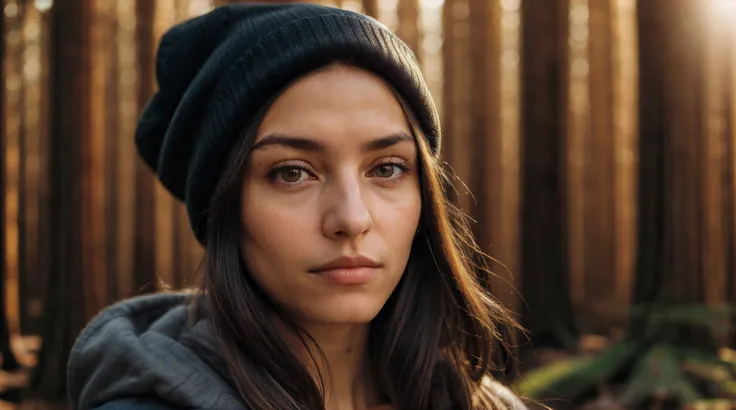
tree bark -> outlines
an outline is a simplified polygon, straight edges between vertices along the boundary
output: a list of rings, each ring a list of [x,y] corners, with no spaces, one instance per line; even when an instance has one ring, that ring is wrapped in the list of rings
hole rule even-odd
[[[728,164],[726,168],[732,171],[727,173],[727,177],[730,181],[730,202],[732,205],[732,210],[727,217],[730,234],[728,240],[728,247],[731,251],[730,260],[728,264],[728,272],[736,272],[736,35],[732,35],[728,44],[728,49],[726,55],[729,56],[727,72],[731,74],[727,78],[727,86],[729,93],[729,97],[727,101],[728,110],[727,133],[727,140]],[[729,299],[732,304],[736,305],[736,275],[729,275],[730,281],[728,287],[730,296]],[[736,348],[736,333],[734,331],[732,345]],[[736,315],[733,316],[733,328],[736,328]]]
[[[469,157],[469,152],[472,145],[470,133],[470,98],[471,78],[469,62],[469,7],[468,0],[446,0],[443,6],[443,31],[444,35],[443,46],[443,115],[442,122],[445,135],[450,136],[443,147],[443,156],[450,166],[455,190],[451,192],[451,196],[457,206],[466,213],[472,214],[475,206],[470,187],[474,185],[472,163]]]
[[[17,71],[22,78],[22,111],[19,116],[22,120],[19,138],[20,157],[19,172],[18,252],[20,329],[22,334],[39,334],[41,326],[43,291],[49,265],[43,256],[48,253],[45,244],[45,225],[48,210],[46,198],[47,192],[44,169],[41,165],[47,160],[44,147],[47,143],[48,128],[47,123],[48,86],[47,77],[48,26],[43,14],[33,4],[27,3],[20,7],[24,34],[23,40],[18,47],[18,58],[26,69]]]
[[[135,231],[133,282],[135,292],[149,292],[155,290],[157,281],[156,276],[156,208],[155,197],[156,181],[155,176],[139,156],[136,160]],[[155,66],[155,41],[154,36],[155,2],[147,0],[136,0],[136,40],[138,71],[138,106],[139,112],[145,107],[155,88],[154,72]]]
[[[469,57],[467,63],[470,70],[471,87],[465,90],[470,97],[470,135],[471,143],[463,148],[467,159],[471,164],[473,179],[467,181],[477,200],[472,205],[469,212],[480,222],[476,228],[477,237],[482,249],[488,253],[494,243],[494,234],[498,238],[498,233],[492,211],[504,200],[499,190],[502,186],[502,173],[501,142],[499,137],[500,125],[499,109],[500,105],[499,69],[501,60],[499,39],[500,25],[500,10],[494,3],[483,0],[469,0]]]
[[[618,306],[630,306],[632,283],[635,271],[636,248],[636,210],[637,204],[636,191],[637,187],[636,183],[638,164],[637,158],[638,116],[638,62],[636,42],[636,4],[630,3],[619,3],[612,3],[612,53],[613,65],[612,80],[614,84],[613,101],[613,110],[615,181],[614,185],[615,217],[614,221],[616,261],[616,279],[615,284],[616,302]],[[625,325],[628,319],[625,314],[620,316],[621,324]]]
[[[421,61],[421,31],[419,23],[419,7],[418,0],[398,0],[397,12],[398,22],[396,33],[409,47],[414,53],[418,61]]]
[[[104,289],[99,288],[98,277],[100,273],[93,270],[89,246],[93,236],[88,217],[93,199],[90,180],[92,168],[90,155],[90,60],[91,0],[68,0],[57,4],[52,8],[51,63],[51,123],[49,147],[50,215],[49,237],[51,246],[49,258],[50,267],[44,317],[45,321],[42,335],[43,345],[30,384],[30,396],[54,402],[64,402],[66,398],[66,365],[69,352],[78,334],[92,316],[104,306]]]
[[[615,187],[615,148],[613,114],[613,57],[611,17],[613,4],[610,0],[590,0],[589,5],[589,23],[590,29],[588,49],[589,73],[590,124],[586,151],[583,157],[585,168],[583,175],[586,198],[584,216],[585,238],[583,247],[584,263],[583,272],[596,274],[592,276],[588,275],[585,285],[585,294],[588,304],[599,318],[612,306],[616,305],[616,254],[615,212],[619,203],[626,203],[626,198],[614,199]],[[601,327],[595,330],[604,331],[612,322],[602,320]]]
[[[474,227],[478,243],[482,251],[493,258],[489,263],[491,273],[486,279],[490,290],[495,298],[507,309],[516,312],[520,304],[520,298],[517,290],[519,285],[518,256],[519,249],[518,238],[518,183],[518,131],[503,124],[502,92],[502,11],[500,3],[482,0],[468,0],[469,14],[468,22],[470,27],[469,50],[471,57],[468,61],[472,86],[466,90],[470,97],[470,145],[463,147],[467,161],[471,162],[473,179],[468,182],[477,199],[470,208],[470,212],[478,222]],[[515,361],[508,358],[507,353],[516,356],[516,342],[520,334],[514,329],[501,329],[505,340],[511,348],[509,352],[501,346],[496,347],[499,377],[512,377],[516,374]],[[510,110],[519,109],[511,103],[518,95],[513,95],[507,102]],[[503,78],[513,84],[512,78]],[[518,76],[518,65],[515,72]]]
[[[110,70],[120,81],[108,90],[112,102],[107,106],[115,111],[111,116],[111,134],[120,135],[112,149],[115,157],[114,166],[111,170],[114,192],[110,193],[114,207],[110,209],[110,216],[115,224],[111,232],[115,237],[110,239],[115,245],[113,253],[116,277],[114,284],[116,299],[127,298],[136,295],[134,275],[136,263],[135,251],[136,213],[136,176],[139,159],[132,141],[138,119],[138,88],[133,80],[137,80],[138,73],[137,54],[137,32],[135,2],[126,2],[111,2],[110,17],[115,20],[114,35],[117,47],[109,46],[115,49],[112,56]],[[130,73],[137,75],[131,78]]]
[[[633,298],[635,307],[644,308],[643,313],[633,317],[629,333],[633,339],[646,334],[672,342],[672,332],[662,335],[663,329],[646,327],[647,311],[676,306],[706,306],[710,308],[721,308],[726,304],[728,276],[733,276],[733,239],[733,184],[728,176],[732,169],[728,148],[733,142],[733,135],[727,134],[727,69],[722,56],[728,52],[725,31],[728,27],[712,20],[719,18],[708,13],[711,9],[694,0],[655,0],[640,4],[638,8],[640,76],[640,121],[639,226],[637,271]],[[688,334],[684,342],[714,351],[717,343],[714,339],[704,342],[703,332],[684,325],[679,330]]]
[[[18,363],[11,347],[10,341],[11,341],[7,317],[5,291],[6,293],[5,282],[6,235],[5,222],[5,166],[0,166],[0,228],[0,270],[0,356],[2,360],[2,370],[9,371],[18,369]],[[0,87],[0,157],[4,163],[6,151],[5,139],[4,92],[4,87]],[[4,61],[5,51],[5,41],[0,41],[0,61]],[[5,39],[5,19],[0,17],[0,32]],[[5,84],[5,79],[4,70],[0,70],[0,83]],[[4,1],[0,1],[0,5],[4,10]]]
[[[121,256],[119,250],[121,245],[120,234],[120,227],[131,222],[120,216],[121,202],[128,199],[118,196],[123,184],[120,178],[120,162],[127,159],[122,154],[117,140],[122,140],[129,145],[132,138],[130,134],[121,133],[119,112],[121,103],[121,77],[123,73],[120,67],[118,56],[120,48],[127,47],[120,31],[121,20],[118,15],[116,2],[97,2],[96,27],[98,32],[95,56],[96,73],[95,78],[98,83],[96,91],[101,99],[97,108],[102,119],[98,124],[97,132],[107,136],[114,135],[119,137],[108,141],[101,156],[104,160],[105,167],[104,171],[107,181],[103,190],[106,199],[105,216],[106,236],[105,240],[106,264],[105,268],[108,279],[108,292],[114,300],[120,297],[126,287],[120,285],[123,278],[128,279],[130,274],[120,262]]]
[[[568,0],[547,0],[522,2],[522,105],[521,136],[522,140],[521,251],[522,290],[528,309],[525,315],[525,327],[531,331],[534,347],[547,346],[573,348],[577,343],[576,330],[569,296],[568,281],[569,268],[567,246],[566,190],[564,173],[567,105],[567,48]]]

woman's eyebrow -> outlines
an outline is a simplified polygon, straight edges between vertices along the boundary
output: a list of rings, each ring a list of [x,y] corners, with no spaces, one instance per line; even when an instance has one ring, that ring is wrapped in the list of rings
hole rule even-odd
[[[304,151],[321,152],[325,150],[325,146],[322,142],[312,139],[304,137],[286,135],[277,133],[267,135],[254,144],[250,152],[269,146],[278,145],[288,147]],[[403,132],[398,132],[363,143],[361,147],[362,151],[367,152],[381,150],[395,145],[401,143],[413,143],[414,139],[410,134]]]
[[[268,146],[279,145],[305,151],[324,151],[324,146],[321,142],[311,139],[302,137],[290,136],[274,133],[267,135],[253,145],[251,152]]]
[[[399,132],[370,141],[362,144],[362,149],[364,152],[375,151],[383,149],[402,143],[414,143],[414,138],[410,134],[403,132]]]

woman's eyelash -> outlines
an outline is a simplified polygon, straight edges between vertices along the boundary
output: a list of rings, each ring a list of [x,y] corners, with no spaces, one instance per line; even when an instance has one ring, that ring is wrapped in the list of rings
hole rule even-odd
[[[286,162],[279,165],[268,171],[267,178],[274,183],[292,186],[299,185],[305,181],[300,178],[305,175],[313,179],[316,178],[315,172],[301,162]],[[411,168],[406,161],[400,158],[388,158],[374,165],[368,173],[375,177],[386,180],[396,180],[409,173]],[[399,175],[393,175],[382,177],[374,174],[380,167],[394,167],[399,170]],[[299,176],[296,180],[290,181],[283,178],[284,174],[290,171],[297,171],[304,174]]]
[[[410,168],[408,164],[403,160],[398,158],[390,158],[374,166],[369,173],[377,177],[385,180],[396,181],[410,172]],[[391,174],[393,175],[383,177],[379,175],[375,175],[376,171],[382,167],[391,167],[400,170],[398,175]]]
[[[271,181],[284,184],[291,185],[296,185],[302,182],[296,181],[292,182],[288,181],[277,181],[280,175],[288,171],[298,171],[306,174],[311,177],[315,177],[313,171],[308,168],[301,163],[298,162],[294,163],[284,163],[271,169],[268,173],[267,176]]]
[[[397,158],[390,158],[376,165],[376,167],[389,165],[396,166],[404,171],[409,171],[409,165],[403,159]]]

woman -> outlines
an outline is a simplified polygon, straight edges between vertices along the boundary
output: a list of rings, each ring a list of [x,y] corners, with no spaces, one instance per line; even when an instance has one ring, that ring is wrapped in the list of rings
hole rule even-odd
[[[489,409],[524,408],[509,391],[492,381],[489,374],[498,327],[514,325],[508,314],[482,289],[476,265],[480,255],[460,213],[448,202],[439,151],[440,133],[436,111],[413,55],[404,44],[375,20],[347,11],[311,5],[229,5],[173,28],[162,40],[156,65],[160,89],[143,113],[136,137],[139,152],[173,194],[186,203],[194,232],[206,250],[203,286],[198,295],[158,294],[125,301],[102,312],[80,336],[69,362],[69,390],[73,408],[328,409]]]

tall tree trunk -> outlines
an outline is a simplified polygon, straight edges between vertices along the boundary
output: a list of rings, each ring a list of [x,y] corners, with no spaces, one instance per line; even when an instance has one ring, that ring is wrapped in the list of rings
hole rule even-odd
[[[19,43],[15,48],[16,54],[15,58],[18,63],[18,70],[17,74],[20,80],[18,105],[14,113],[19,119],[19,124],[17,136],[17,190],[16,214],[17,222],[16,250],[18,295],[19,319],[23,319],[24,290],[23,282],[28,270],[28,249],[27,244],[28,229],[27,225],[28,207],[27,199],[28,191],[28,184],[26,168],[28,154],[28,141],[29,137],[33,138],[28,131],[28,112],[27,108],[29,88],[29,83],[24,71],[26,61],[24,57],[26,47],[28,47],[27,37],[25,33],[28,22],[28,11],[32,8],[25,4],[18,4],[18,18],[20,38]]]
[[[46,159],[44,146],[47,142],[47,109],[47,54],[48,26],[43,14],[30,2],[22,5],[23,40],[18,47],[20,60],[24,69],[18,73],[22,79],[22,115],[18,115],[22,120],[19,138],[20,156],[19,173],[18,252],[20,329],[22,334],[39,335],[41,324],[43,291],[48,269],[43,257],[47,253],[44,247],[45,225],[47,209],[45,175],[41,166]]]
[[[132,1],[118,1],[109,5],[110,18],[115,20],[113,38],[117,47],[112,56],[110,65],[111,75],[117,73],[115,77],[122,80],[115,86],[111,86],[108,92],[112,102],[107,106],[117,112],[111,114],[111,134],[120,136],[112,149],[116,158],[112,173],[114,192],[109,194],[114,208],[109,211],[115,227],[110,230],[114,237],[109,240],[115,244],[113,253],[115,269],[115,298],[120,299],[130,297],[137,293],[135,275],[136,259],[135,255],[136,213],[136,177],[139,159],[132,141],[138,119],[138,92],[135,81],[138,75],[137,44],[136,4]],[[131,78],[130,73],[135,73],[136,77]]]
[[[500,2],[481,0],[469,0],[469,24],[470,28],[469,51],[474,58],[468,58],[472,86],[466,90],[470,97],[470,132],[471,144],[463,148],[467,159],[472,165],[471,191],[475,193],[477,200],[469,210],[478,223],[474,226],[480,249],[493,258],[489,267],[492,274],[487,277],[489,287],[495,298],[509,310],[516,311],[520,300],[517,290],[518,262],[518,192],[513,188],[518,186],[518,129],[510,129],[503,122],[501,103],[502,95],[502,10]],[[508,354],[516,356],[517,329],[501,329],[505,340],[511,348],[509,352],[502,346],[497,346],[497,364],[501,373],[497,376],[510,377],[516,374],[515,361],[509,359]],[[511,105],[518,95],[504,94],[511,97],[507,103]],[[518,10],[506,10],[515,13],[518,18]],[[513,78],[503,78],[513,84]]]
[[[565,165],[566,175],[566,185],[568,244],[569,283],[571,304],[577,308],[577,317],[584,327],[590,321],[589,316],[594,316],[586,293],[585,254],[587,246],[586,239],[586,214],[587,192],[585,184],[588,164],[585,160],[590,136],[590,71],[577,68],[590,64],[588,56],[591,43],[590,37],[596,34],[589,26],[589,4],[587,0],[569,0],[569,32],[578,34],[569,35],[569,45],[564,61],[564,68],[569,74],[567,80],[568,100],[566,111],[565,149],[567,161]]]
[[[733,250],[728,247],[730,213],[733,205],[729,204],[733,188],[729,184],[726,149],[733,137],[726,134],[726,78],[725,61],[718,56],[726,54],[724,31],[725,27],[712,20],[713,2],[704,3],[692,0],[653,0],[639,4],[638,14],[640,34],[640,106],[639,247],[633,304],[644,309],[644,314],[635,316],[629,331],[633,338],[645,334],[671,341],[672,334],[662,335],[663,330],[648,328],[645,323],[647,311],[664,307],[702,305],[719,308],[725,303],[728,265]],[[701,343],[704,335],[691,329],[687,338],[692,343]]]
[[[618,202],[625,203],[625,198],[614,199],[615,188],[614,165],[615,145],[613,119],[613,58],[611,18],[613,4],[611,0],[590,0],[589,5],[590,30],[588,47],[589,75],[590,125],[588,136],[588,146],[583,158],[586,170],[583,174],[586,197],[584,219],[585,234],[584,249],[584,272],[596,274],[586,281],[585,292],[590,307],[600,318],[612,306],[616,305],[614,290],[616,286],[616,250],[615,213]],[[610,321],[603,320],[603,325],[611,325]],[[599,328],[601,332],[606,328]]]
[[[631,406],[666,397],[680,404],[695,400],[699,396],[712,397],[720,390],[706,378],[691,384],[686,378],[687,366],[682,366],[683,361],[699,363],[700,357],[716,358],[717,350],[726,342],[728,317],[724,309],[727,297],[728,268],[733,251],[729,246],[729,238],[733,237],[733,228],[728,226],[733,208],[733,187],[729,178],[727,147],[734,137],[727,134],[727,64],[722,57],[728,53],[727,39],[734,29],[719,17],[717,2],[694,0],[653,0],[638,3],[639,55],[639,135],[638,249],[632,313],[627,339],[650,351],[645,355],[637,355],[640,362],[629,377],[629,385],[622,397],[624,404]],[[667,378],[656,385],[651,383],[662,371],[662,363],[671,363]]]
[[[653,301],[657,299],[660,286],[663,281],[663,266],[659,262],[663,260],[664,234],[664,173],[662,161],[666,137],[665,133],[664,102],[665,86],[662,71],[664,63],[664,34],[663,23],[657,15],[658,7],[662,5],[660,1],[652,1],[639,5],[637,11],[637,21],[639,29],[639,87],[640,132],[639,151],[638,239],[639,246],[633,300],[640,303],[644,301]],[[645,325],[638,320],[630,322],[630,329],[637,333]]]
[[[636,211],[637,207],[636,186],[638,163],[637,159],[638,115],[638,66],[636,30],[636,4],[632,2],[615,2],[610,4],[613,8],[611,17],[612,21],[612,52],[613,68],[612,72],[613,92],[613,126],[615,175],[614,206],[616,211],[614,220],[616,261],[616,279],[615,284],[616,304],[626,307],[630,306],[632,282],[635,272],[636,246]],[[621,325],[625,325],[628,320],[627,315],[620,315]]]
[[[731,220],[736,205],[733,201],[733,187],[731,181],[733,164],[730,160],[730,144],[733,138],[728,129],[729,114],[728,103],[730,96],[728,85],[731,74],[728,55],[731,51],[730,43],[736,35],[733,25],[733,11],[725,10],[723,14],[719,7],[723,2],[711,2],[711,7],[705,11],[701,25],[703,29],[694,33],[697,43],[693,46],[702,50],[703,55],[701,73],[703,86],[698,106],[701,110],[700,136],[695,144],[702,145],[701,158],[702,168],[698,180],[693,181],[698,199],[697,205],[699,221],[696,227],[701,231],[702,239],[699,250],[702,254],[699,266],[703,280],[704,304],[711,308],[723,308],[728,302],[729,296],[727,290],[729,278],[734,276],[736,271],[729,268],[736,250],[729,242],[734,233]]]
[[[120,227],[129,224],[130,221],[120,217],[121,202],[127,199],[118,195],[122,184],[119,171],[121,159],[125,159],[119,148],[119,140],[123,140],[126,144],[130,144],[132,137],[119,132],[120,122],[119,118],[121,81],[122,73],[118,59],[119,49],[127,46],[120,32],[121,20],[117,14],[118,2],[97,2],[95,28],[97,32],[95,50],[95,70],[96,92],[100,99],[97,108],[101,119],[95,132],[105,135],[117,135],[117,139],[109,139],[100,158],[104,158],[106,183],[102,191],[107,199],[105,211],[105,224],[107,228],[105,241],[106,263],[105,269],[108,279],[108,291],[113,299],[117,299],[126,287],[120,286],[122,279],[129,279],[129,273],[120,262],[121,256],[118,251],[121,245],[120,236]]]
[[[568,267],[565,176],[564,171],[567,104],[567,52],[568,0],[546,0],[542,1],[527,1],[522,3],[522,89],[522,134],[521,252],[522,290],[528,309],[525,316],[525,327],[531,331],[534,346],[575,347],[577,340],[568,287]]]
[[[157,281],[156,276],[156,209],[155,198],[156,180],[154,175],[142,159],[137,158],[136,176],[135,225],[134,288],[135,292],[146,292],[155,290]],[[136,0],[136,39],[138,70],[138,105],[139,111],[145,107],[155,87],[154,71],[155,67],[155,44],[154,33],[155,11],[156,3],[149,0]]]
[[[731,250],[730,260],[728,264],[728,272],[736,272],[736,35],[732,35],[728,44],[728,50],[726,54],[728,58],[727,72],[731,74],[727,77],[727,88],[729,92],[729,97],[727,101],[728,112],[727,131],[727,153],[728,160],[726,169],[731,171],[727,173],[727,177],[730,181],[729,186],[731,187],[729,199],[732,206],[732,211],[728,214],[727,218],[730,234],[728,239],[727,248]],[[728,284],[729,300],[732,306],[736,306],[736,275],[730,274]],[[731,346],[736,349],[736,313],[732,317],[732,335]]]
[[[469,54],[467,64],[470,70],[470,83],[473,85],[464,91],[470,96],[469,112],[470,116],[470,137],[471,143],[463,148],[466,159],[471,165],[473,180],[466,181],[477,198],[469,212],[480,222],[476,228],[477,236],[482,249],[488,253],[499,235],[492,211],[503,199],[499,190],[503,186],[500,180],[503,162],[500,153],[501,142],[499,137],[500,125],[499,121],[500,91],[500,46],[499,42],[500,10],[496,3],[483,0],[469,0]]]
[[[470,215],[474,209],[474,201],[469,188],[474,185],[473,180],[472,162],[469,158],[469,151],[472,146],[470,132],[470,98],[471,78],[469,62],[469,5],[468,0],[445,0],[443,7],[443,73],[444,77],[443,86],[443,122],[444,134],[452,137],[447,139],[442,149],[444,158],[451,168],[455,191],[451,193],[452,198],[460,209]]]
[[[164,231],[169,233],[160,237],[157,253],[159,275],[164,283],[178,289],[193,286],[195,277],[203,258],[203,248],[197,241],[191,229],[186,209],[183,203],[175,199],[158,183],[157,195],[159,232]],[[173,10],[162,10],[162,3],[157,4],[156,19],[156,38],[160,38],[165,30],[189,17],[189,8],[190,0],[177,0],[171,4]]]
[[[42,336],[43,344],[30,385],[30,396],[56,402],[64,402],[66,398],[66,366],[68,354],[78,334],[87,322],[105,303],[104,292],[98,280],[101,273],[93,271],[96,264],[92,259],[90,243],[94,238],[89,216],[93,207],[91,174],[94,169],[90,155],[91,140],[89,119],[90,111],[90,54],[91,0],[67,0],[53,6],[51,45],[51,121],[49,155],[50,189],[50,268],[44,315],[45,321]]]
[[[18,364],[10,343],[10,335],[6,311],[5,282],[6,235],[5,222],[5,167],[0,165],[0,279],[0,354],[2,362],[2,370],[10,371],[18,369]],[[4,92],[4,87],[0,87],[0,157],[4,163],[6,145],[5,144],[4,103],[5,99]],[[0,61],[4,61],[5,51],[5,41],[0,41]],[[4,18],[0,18],[0,32],[5,39],[5,29]],[[4,70],[0,70],[0,83],[5,84],[5,79]],[[0,1],[1,8],[4,9],[4,1]]]
[[[421,62],[421,43],[422,37],[420,28],[419,13],[419,5],[418,0],[398,0],[397,10],[398,24],[396,34],[406,43],[416,56],[417,60]]]

